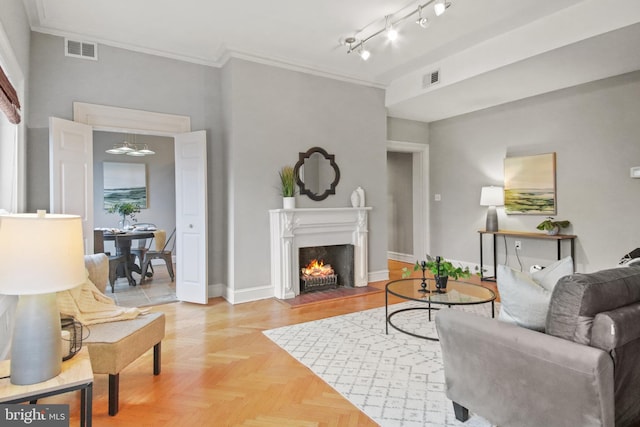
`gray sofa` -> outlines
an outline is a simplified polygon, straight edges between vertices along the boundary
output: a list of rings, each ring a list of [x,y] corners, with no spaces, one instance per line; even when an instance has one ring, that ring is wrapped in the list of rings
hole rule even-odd
[[[435,319],[441,343],[445,374],[447,395],[453,402],[457,420],[466,421],[469,410],[502,427],[553,426],[563,427],[608,426],[626,427],[640,425],[640,267],[610,269],[588,274],[575,274],[560,278],[552,294],[546,321],[546,334],[452,309],[441,310]]]

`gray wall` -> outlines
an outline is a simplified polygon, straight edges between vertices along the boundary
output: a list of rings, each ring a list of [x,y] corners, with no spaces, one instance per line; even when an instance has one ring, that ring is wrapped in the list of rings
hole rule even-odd
[[[26,80],[29,75],[30,29],[28,19],[22,0],[2,0],[0,12],[0,23],[11,45],[13,52]],[[25,82],[27,87],[29,82]]]
[[[269,243],[269,224],[268,209],[282,208],[282,201],[278,191],[278,170],[284,165],[295,165],[299,152],[305,152],[313,146],[320,146],[335,156],[341,175],[335,194],[320,202],[313,201],[305,196],[297,196],[297,207],[350,207],[350,195],[355,188],[362,186],[366,194],[366,204],[373,207],[369,220],[369,271],[386,271],[386,119],[383,90],[376,89],[234,59],[224,67],[225,140],[228,151],[229,198],[230,286],[234,291],[267,286],[270,280]]]
[[[234,59],[221,69],[187,63],[100,45],[98,62],[64,57],[62,38],[33,32],[31,52],[31,108],[29,116],[28,173],[29,204],[31,209],[48,205],[48,116],[72,119],[72,102],[77,101],[191,116],[193,129],[206,129],[208,137],[209,281],[213,284],[226,284],[234,291],[268,285],[270,281],[268,209],[282,207],[277,190],[277,169],[286,164],[294,165],[300,152],[317,145],[334,154],[342,172],[336,195],[318,203],[298,196],[298,207],[320,207],[350,206],[349,195],[359,185],[365,189],[368,205],[374,208],[370,217],[370,271],[386,272],[386,139],[384,93],[380,90]]]
[[[413,178],[412,174],[413,170],[413,156],[411,153],[387,152],[388,184],[388,250],[400,254],[413,255],[414,251],[413,244]]]
[[[505,157],[557,152],[557,218],[572,221],[572,227],[562,232],[578,235],[576,253],[578,271],[587,272],[615,266],[621,256],[640,245],[640,180],[629,178],[630,167],[640,165],[640,71],[629,74],[587,84],[430,124],[431,193],[442,193],[442,202],[431,202],[432,253],[459,260],[478,263],[479,259],[477,230],[484,228],[486,208],[479,206],[480,188],[490,184],[501,185],[503,178],[503,161]],[[556,251],[553,243],[522,239],[523,246],[520,255],[525,270],[532,264],[549,264]],[[534,227],[545,217],[526,215],[505,215],[503,208],[498,209],[500,228],[510,230],[537,231]],[[507,246],[510,266],[519,267],[513,248],[513,239],[508,239]],[[500,240],[498,253],[500,263],[505,262],[504,249]]]
[[[394,141],[409,142],[425,144],[429,144],[429,124],[422,122],[391,117],[387,117],[387,136],[388,140]]]
[[[167,230],[167,236],[175,227],[175,166],[174,143],[173,138],[156,136],[136,135],[136,144],[147,144],[150,149],[156,153],[155,155],[140,157],[135,157],[124,155],[115,155],[104,152],[116,143],[120,143],[125,139],[132,142],[131,135],[107,132],[94,132],[94,223],[96,227],[117,227],[120,215],[110,213],[104,209],[103,184],[103,166],[104,162],[135,163],[142,163],[146,164],[147,184],[147,208],[141,209],[140,213],[136,214],[136,220],[140,223],[154,223],[158,228]]]
[[[222,161],[220,83],[220,69],[183,62],[102,45],[98,47],[98,61],[64,57],[63,38],[34,32],[31,37],[31,84],[28,126],[28,208],[48,207],[48,117],[53,116],[72,120],[72,103],[76,101],[173,114],[190,116],[192,130],[207,130],[208,166],[209,254],[208,267],[210,283],[222,283],[226,280],[223,260],[226,249],[224,207],[224,176]]]

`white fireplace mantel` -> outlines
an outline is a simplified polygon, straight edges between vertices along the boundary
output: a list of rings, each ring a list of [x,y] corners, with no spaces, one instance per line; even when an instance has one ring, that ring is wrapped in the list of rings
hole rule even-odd
[[[354,285],[358,287],[366,286],[368,282],[368,212],[372,207],[360,208],[322,208],[278,209],[270,210],[271,262],[271,284],[274,290],[274,296],[281,299],[292,298],[299,294],[299,263],[298,250],[305,247],[350,244],[354,245]]]

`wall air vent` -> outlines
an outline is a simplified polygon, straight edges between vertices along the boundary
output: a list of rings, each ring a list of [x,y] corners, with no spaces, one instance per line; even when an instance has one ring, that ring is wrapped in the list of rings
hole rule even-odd
[[[65,55],[72,57],[86,59],[97,60],[97,43],[82,41],[76,41],[68,39],[65,39]]]
[[[438,70],[425,74],[423,77],[422,85],[423,89],[427,88],[440,82],[440,77],[439,70]]]

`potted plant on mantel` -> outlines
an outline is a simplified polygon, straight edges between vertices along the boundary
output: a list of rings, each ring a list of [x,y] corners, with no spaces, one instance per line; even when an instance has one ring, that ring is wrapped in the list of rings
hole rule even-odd
[[[283,209],[291,209],[295,208],[295,181],[294,168],[290,166],[284,166],[279,170],[279,175],[281,183],[281,194],[283,198]]]
[[[422,270],[424,277],[424,272],[428,270],[433,274],[436,284],[436,288],[438,292],[444,292],[447,284],[448,278],[451,277],[455,280],[461,278],[469,278],[471,273],[468,267],[455,266],[450,262],[439,256],[434,258],[429,255],[426,255],[427,261],[416,261],[412,271]],[[402,270],[402,277],[405,278],[412,274],[408,267],[404,267]]]
[[[128,216],[132,222],[136,222],[135,214],[140,212],[140,208],[139,204],[135,204],[130,202],[117,202],[108,209],[108,213],[117,213],[123,217],[119,223],[119,229],[126,229],[131,228],[131,224],[127,218]]]
[[[553,217],[548,217],[535,227],[539,230],[546,231],[550,235],[557,235],[560,229],[568,227],[570,225],[570,221],[565,220],[559,221],[554,221]]]

